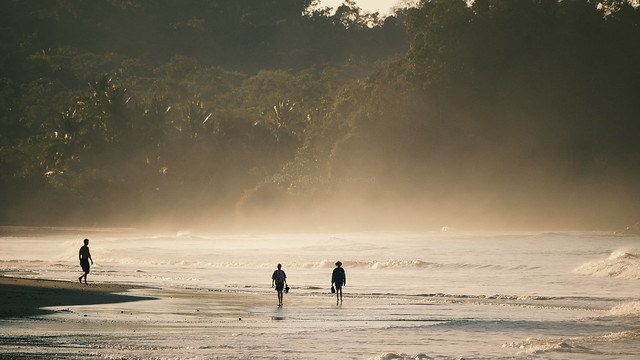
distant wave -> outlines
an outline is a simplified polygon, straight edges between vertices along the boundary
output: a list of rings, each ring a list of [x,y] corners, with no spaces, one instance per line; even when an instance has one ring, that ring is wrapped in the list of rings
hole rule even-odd
[[[438,268],[445,269],[477,269],[500,270],[508,269],[509,270],[518,270],[535,269],[539,268],[520,265],[512,267],[506,268],[504,266],[493,264],[455,263],[438,263],[425,261],[417,259],[390,259],[386,260],[374,260],[360,261],[356,260],[352,261],[346,260],[342,260],[343,267],[348,268],[383,269],[434,269]],[[295,267],[308,268],[333,268],[335,265],[333,260],[323,260],[317,263],[291,264]]]
[[[533,239],[539,238],[539,239],[560,238],[570,237],[573,235],[569,233],[559,232],[542,232],[544,233],[540,233],[533,235],[527,237]]]
[[[504,270],[511,271],[536,270],[539,266],[531,266],[521,265],[506,267],[502,265],[494,264],[460,263],[440,263],[425,261],[418,259],[398,259],[376,260],[343,260],[342,261],[344,268],[353,269],[367,269],[376,270],[399,269],[446,269],[457,270],[462,269],[479,270],[500,271]],[[159,266],[177,266],[199,268],[242,268],[246,267],[269,268],[274,266],[270,263],[255,263],[220,261],[213,261],[209,259],[199,258],[184,259],[167,256],[158,256],[149,258],[137,257],[110,257],[108,254],[100,258],[103,263],[109,263],[142,266],[146,265]],[[331,269],[335,267],[335,260],[325,260],[314,262],[293,262],[285,265],[289,268],[316,269]]]
[[[620,249],[613,252],[607,259],[586,263],[575,269],[574,272],[579,274],[606,277],[611,277],[625,279],[640,280],[640,253],[636,250],[630,250]]]
[[[9,260],[0,260],[0,264],[5,263],[14,264],[18,264],[25,263],[23,264],[32,263],[44,263],[44,261],[40,260],[26,260],[16,259],[13,259]]]
[[[442,267],[442,265],[436,263],[421,261],[423,260],[408,260],[391,259],[384,261],[373,260],[367,261],[343,261],[343,267],[348,268],[366,268],[375,269],[398,268],[431,268]],[[335,265],[333,260],[323,260],[318,263],[307,263],[302,265],[303,268],[333,268]]]

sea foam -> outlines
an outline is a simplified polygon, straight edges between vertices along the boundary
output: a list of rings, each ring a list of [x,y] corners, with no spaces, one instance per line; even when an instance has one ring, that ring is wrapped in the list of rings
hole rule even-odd
[[[440,269],[455,270],[462,269],[498,271],[503,270],[534,270],[540,268],[537,266],[518,265],[516,266],[506,266],[498,264],[464,263],[442,263],[425,261],[418,259],[397,259],[375,260],[350,260],[342,259],[343,267],[352,269],[356,268],[377,270],[386,269]],[[331,268],[335,267],[334,261],[325,259],[318,262],[310,263],[291,263],[290,266],[302,268]]]
[[[636,315],[640,315],[640,301],[634,301],[632,302],[628,302],[617,305],[609,311],[609,315],[616,316]]]
[[[373,360],[425,360],[432,359],[432,357],[426,356],[428,355],[422,354],[410,355],[402,353],[384,353],[370,359]]]
[[[613,332],[601,335],[591,336],[582,336],[567,338],[531,338],[521,342],[506,343],[502,345],[505,348],[516,348],[521,350],[520,354],[525,355],[542,354],[552,352],[575,353],[597,353],[596,348],[608,343],[617,343],[625,341],[637,341],[640,337],[640,331],[632,331]]]
[[[607,277],[611,277],[625,279],[640,280],[640,251],[636,250],[623,249],[619,249],[612,252],[610,256],[606,259],[593,262],[586,263],[575,269],[574,272],[580,274]]]

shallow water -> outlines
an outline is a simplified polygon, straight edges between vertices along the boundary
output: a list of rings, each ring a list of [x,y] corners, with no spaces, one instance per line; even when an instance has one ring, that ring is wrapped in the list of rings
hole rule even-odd
[[[80,276],[77,253],[84,237],[90,237],[90,248],[95,263],[88,281],[149,285],[178,292],[175,298],[126,304],[78,307],[46,316],[1,322],[4,338],[0,353],[13,353],[23,337],[45,339],[55,345],[29,346],[33,354],[63,350],[71,358],[82,354],[102,358],[117,358],[126,354],[139,358],[306,358],[455,359],[459,358],[622,359],[640,358],[640,237],[617,237],[602,233],[469,233],[456,231],[424,233],[374,233],[214,236],[184,232],[177,234],[149,234],[128,230],[92,230],[87,236],[78,232],[30,235],[25,233],[0,238],[0,267],[6,276],[73,280]],[[243,321],[216,318],[213,313],[218,310],[180,293],[182,289],[198,289],[254,295],[272,294],[274,304],[258,303],[242,310]],[[277,263],[282,263],[292,289],[283,308],[277,308],[270,277]],[[344,304],[338,307],[328,290],[334,261],[341,260],[347,274]],[[81,312],[91,310],[90,318],[81,317]]]

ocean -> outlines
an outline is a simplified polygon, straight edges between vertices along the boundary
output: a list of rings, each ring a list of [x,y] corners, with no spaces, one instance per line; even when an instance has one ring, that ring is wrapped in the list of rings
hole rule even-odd
[[[30,350],[50,355],[63,348],[64,358],[79,358],[89,346],[91,358],[184,359],[235,358],[330,359],[640,359],[640,237],[594,232],[551,232],[543,233],[443,231],[282,234],[212,235],[189,231],[156,234],[130,229],[35,229],[14,230],[0,237],[0,273],[5,276],[74,281],[81,275],[77,251],[87,237],[94,262],[88,281],[139,285],[179,294],[190,290],[240,295],[250,303],[240,310],[249,321],[218,321],[202,297],[190,301],[186,296],[116,305],[73,306],[51,314],[20,320],[0,320],[0,330],[5,338],[43,337],[56,344],[43,343]],[[330,291],[332,270],[339,259],[347,275],[343,304],[338,307]],[[271,285],[271,274],[280,262],[291,288],[281,309]],[[135,319],[125,323],[150,330],[135,334],[122,332],[122,313],[136,314]],[[252,296],[273,296],[273,303],[251,302]],[[119,327],[111,332],[95,327],[120,321]],[[93,308],[92,319],[78,319],[78,314]],[[72,326],[83,328],[83,336],[70,334]],[[0,353],[15,348],[15,344],[0,344]],[[70,324],[69,328],[51,327],[49,323]],[[151,290],[138,289],[131,294],[147,294]],[[185,312],[197,308],[198,316]]]

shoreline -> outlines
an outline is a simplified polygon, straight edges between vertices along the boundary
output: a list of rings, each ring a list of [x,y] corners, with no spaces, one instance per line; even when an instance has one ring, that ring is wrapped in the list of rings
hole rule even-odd
[[[260,315],[250,315],[246,310],[251,307],[276,307],[276,293],[269,294],[229,291],[217,291],[195,288],[160,288],[128,284],[100,283],[90,283],[86,285],[72,281],[10,277],[0,275],[0,307],[0,321],[54,313],[57,311],[44,308],[90,305],[102,305],[137,302],[145,300],[159,300],[153,307],[163,308],[162,302],[183,299],[182,307],[188,312],[203,312],[199,315],[207,315],[219,319],[256,318]],[[285,296],[285,306],[323,306],[334,303],[331,297]],[[143,290],[135,295],[127,294],[128,290]]]
[[[140,287],[131,285],[96,283],[85,285],[78,282],[10,277],[0,275],[0,293],[4,296],[0,297],[0,319],[24,317],[51,313],[44,307],[84,305],[106,304],[157,299],[153,297],[134,296],[123,294],[118,294]]]

